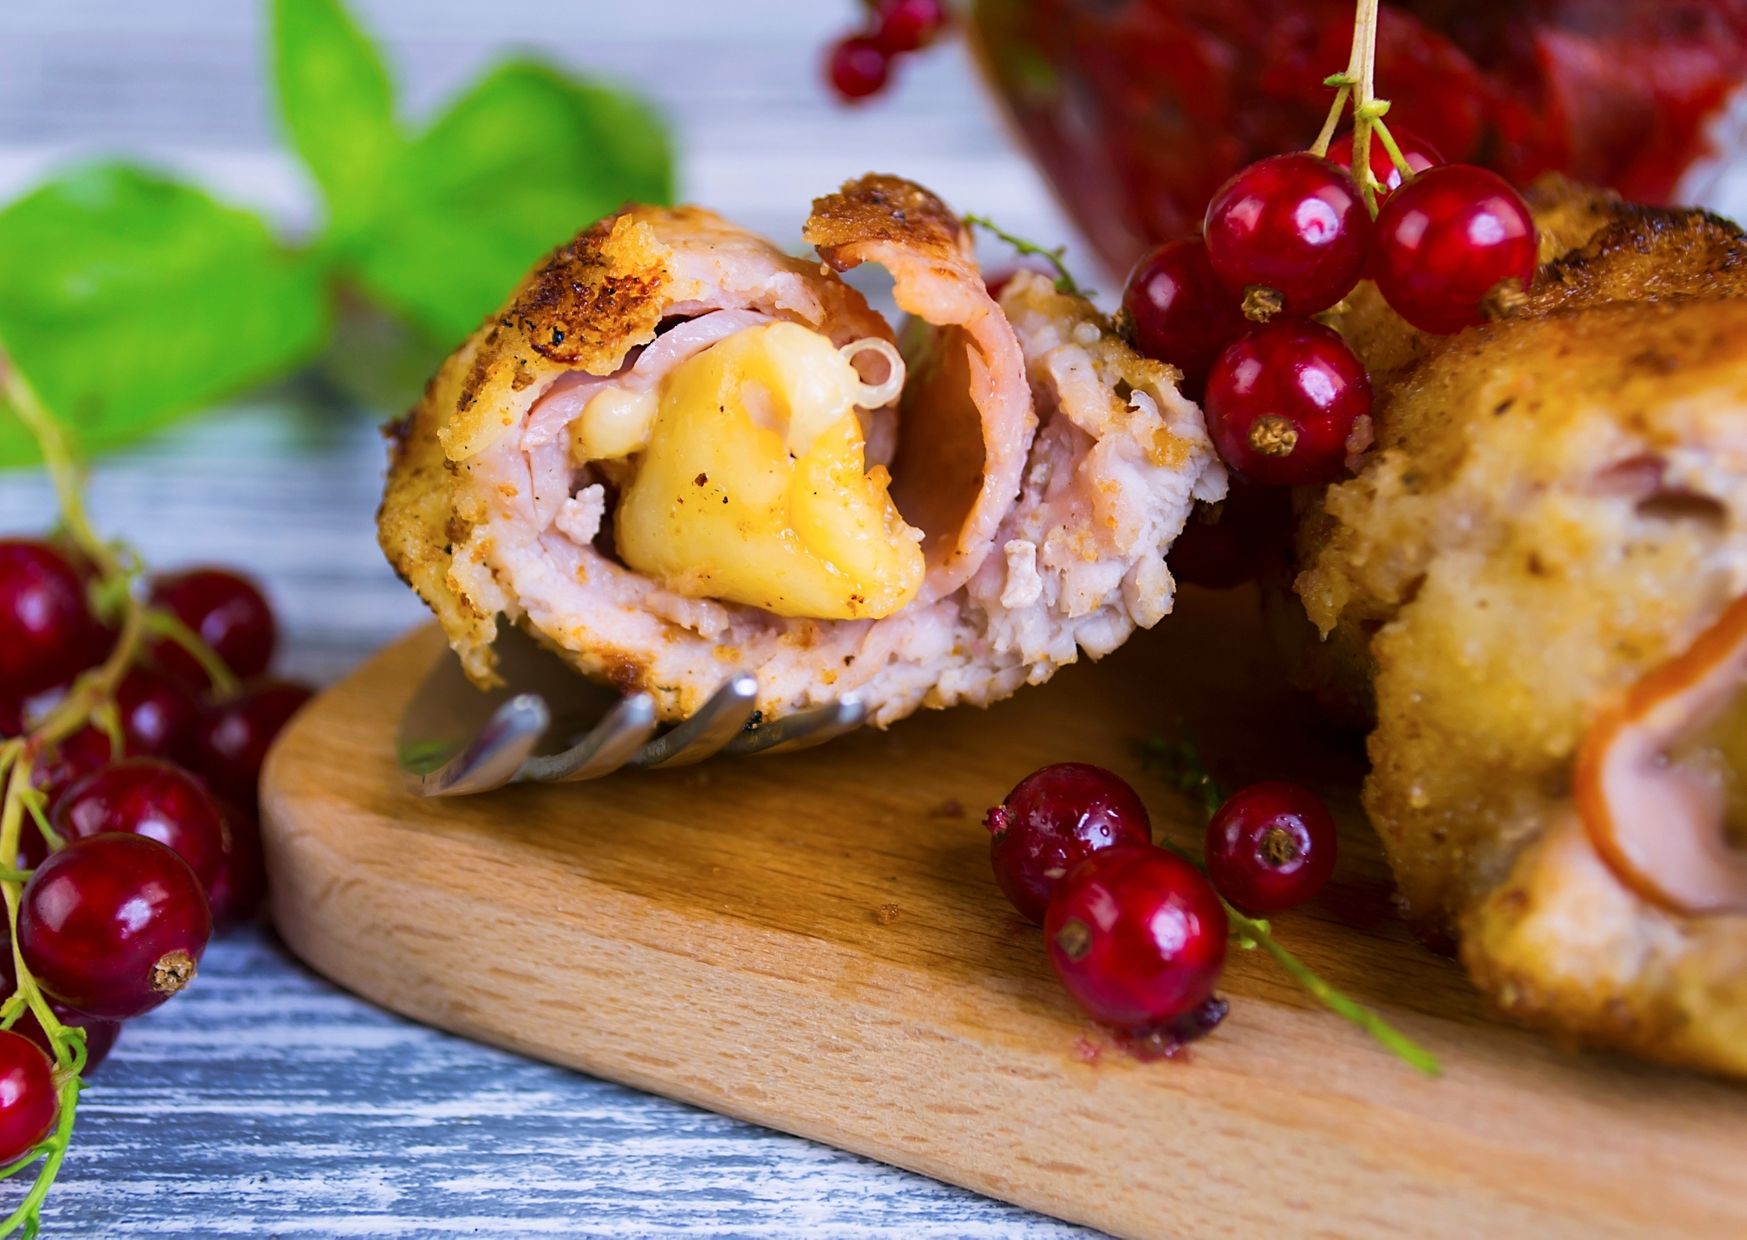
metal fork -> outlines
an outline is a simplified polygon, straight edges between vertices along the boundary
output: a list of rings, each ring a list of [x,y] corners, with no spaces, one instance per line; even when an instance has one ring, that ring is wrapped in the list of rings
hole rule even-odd
[[[623,696],[586,679],[518,629],[508,629],[495,644],[504,685],[483,693],[467,680],[455,658],[446,651],[428,673],[401,713],[396,741],[397,761],[409,788],[423,796],[458,796],[484,792],[515,782],[559,783],[595,779],[625,767],[662,768],[693,764],[720,753],[743,755],[791,751],[823,743],[862,725],[868,709],[855,695],[769,721],[756,716],[757,679],[745,670],[734,672],[695,714],[659,735],[654,700],[647,692]]]

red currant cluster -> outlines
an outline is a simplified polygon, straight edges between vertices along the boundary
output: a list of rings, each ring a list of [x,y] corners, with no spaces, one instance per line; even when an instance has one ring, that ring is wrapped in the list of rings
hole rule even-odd
[[[1529,285],[1538,260],[1535,228],[1522,197],[1498,175],[1474,165],[1443,164],[1433,148],[1403,130],[1386,137],[1379,127],[1369,148],[1369,192],[1344,165],[1354,163],[1353,136],[1338,139],[1327,157],[1297,151],[1264,158],[1231,176],[1208,203],[1202,236],[1161,245],[1135,267],[1123,293],[1124,317],[1136,348],[1183,371],[1185,392],[1202,401],[1211,434],[1225,462],[1243,478],[1266,487],[1332,482],[1370,441],[1371,384],[1364,367],[1338,334],[1310,317],[1335,307],[1366,277],[1409,324],[1426,332],[1449,333],[1484,321],[1495,290]]]
[[[0,1030],[0,1163],[26,1156],[50,1135],[63,1111],[62,1077],[86,1073],[106,1056],[122,1021],[152,1009],[188,985],[215,926],[253,914],[264,892],[255,789],[267,747],[310,692],[297,684],[264,678],[276,644],[275,618],[258,587],[239,575],[214,567],[152,578],[137,599],[128,573],[96,565],[71,542],[0,540],[0,783],[5,793],[0,829],[0,867],[17,890],[14,943],[5,949]],[[83,1054],[68,1060],[67,1031],[83,1030]]]
[[[1336,855],[1335,827],[1329,813],[1315,795],[1293,783],[1257,783],[1218,804],[1206,831],[1204,872],[1185,855],[1154,846],[1148,812],[1134,788],[1106,769],[1077,762],[1043,767],[1020,782],[984,819],[992,835],[991,861],[997,883],[1021,916],[1043,926],[1051,963],[1068,992],[1092,1018],[1145,1045],[1173,1047],[1214,1027],[1225,1008],[1213,995],[1233,932],[1253,938],[1269,931],[1253,918],[1295,907],[1316,895],[1331,875]],[[1205,795],[1211,785],[1198,773],[1192,786]]]
[[[828,85],[843,102],[854,103],[879,94],[890,82],[893,63],[900,56],[916,52],[933,43],[949,23],[944,0],[864,0],[867,16],[862,30],[845,36],[829,48],[826,63]]]

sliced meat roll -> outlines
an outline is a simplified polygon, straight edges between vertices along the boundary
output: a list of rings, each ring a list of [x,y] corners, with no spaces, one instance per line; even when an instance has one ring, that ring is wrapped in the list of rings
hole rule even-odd
[[[989,297],[961,223],[932,194],[894,177],[868,176],[817,202],[804,232],[825,263],[794,258],[702,209],[633,207],[598,223],[535,270],[506,305],[446,362],[398,430],[378,530],[389,560],[432,607],[471,678],[489,685],[500,616],[520,625],[584,673],[653,695],[664,718],[688,716],[738,667],[756,672],[766,719],[856,693],[882,726],[924,706],[991,702],[1087,653],[1099,657],[1170,611],[1174,586],[1163,556],[1196,499],[1218,499],[1226,484],[1196,409],[1177,393],[1174,371],[1132,353],[1088,303],[1028,274],[1013,280],[999,305]],[[910,322],[900,353],[893,331],[837,273],[867,261],[885,267]]]

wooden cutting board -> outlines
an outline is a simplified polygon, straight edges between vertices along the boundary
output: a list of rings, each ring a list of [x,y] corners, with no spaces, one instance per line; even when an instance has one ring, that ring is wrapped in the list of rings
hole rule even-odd
[[[1102,664],[1078,666],[994,709],[933,713],[805,753],[454,800],[422,801],[403,791],[390,757],[395,716],[443,645],[433,629],[415,632],[319,698],[289,729],[268,766],[263,793],[275,920],[290,948],[341,986],[426,1023],[864,1154],[1122,1235],[1747,1235],[1747,1094],[1738,1087],[1600,1056],[1573,1056],[1489,1019],[1456,965],[1422,950],[1392,914],[1386,870],[1353,808],[1359,752],[1282,693],[1246,597],[1190,597],[1177,615]],[[1130,777],[1150,802],[1158,828],[1185,843],[1197,838],[1191,809],[1142,768],[1134,743],[1185,718],[1245,775],[1297,776],[1325,790],[1343,812],[1343,856],[1335,880],[1314,905],[1276,920],[1277,934],[1333,983],[1381,1011],[1443,1058],[1444,1079],[1426,1080],[1312,1002],[1259,953],[1234,953],[1223,989],[1233,1005],[1225,1025],[1178,1060],[1140,1063],[1079,1016],[1050,973],[1038,933],[1011,913],[990,879],[980,812],[1030,769],[1055,759],[1097,760]]]

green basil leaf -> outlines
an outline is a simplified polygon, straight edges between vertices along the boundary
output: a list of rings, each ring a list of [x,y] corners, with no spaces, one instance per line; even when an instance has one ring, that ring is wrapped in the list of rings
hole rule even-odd
[[[394,119],[393,87],[380,53],[339,0],[273,0],[271,50],[279,112],[291,143],[308,167],[328,203],[331,242],[344,237],[374,210],[384,176],[405,145]]]
[[[68,428],[79,450],[91,455],[126,443],[229,394],[282,374],[314,354],[327,332],[329,309],[317,264],[279,247],[259,217],[218,203],[193,187],[133,166],[103,163],[67,172],[0,210],[0,346]],[[35,461],[35,445],[14,417],[0,415],[0,467]]]
[[[531,60],[513,60],[493,68],[408,146],[384,183],[375,222],[348,247],[347,260],[354,275],[372,295],[445,346],[459,341],[502,302],[519,278],[544,254],[625,201],[668,202],[673,194],[673,155],[665,124],[636,97]]]

